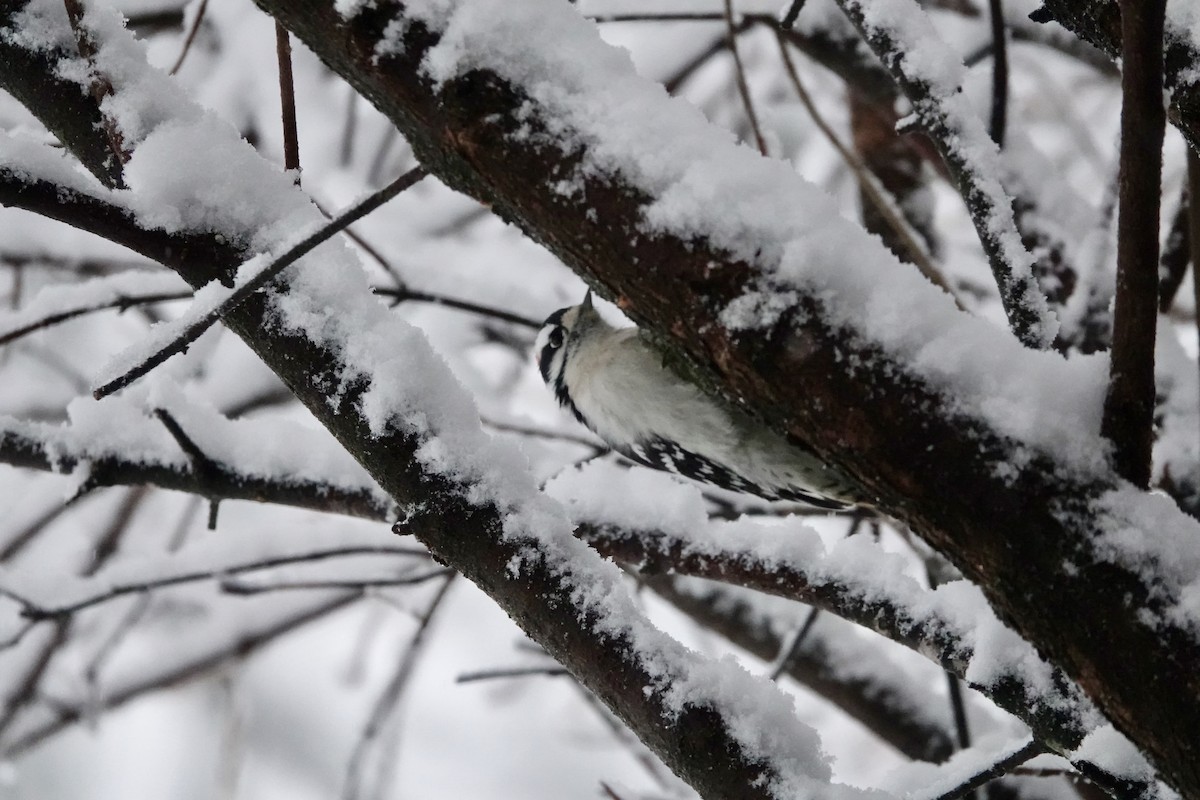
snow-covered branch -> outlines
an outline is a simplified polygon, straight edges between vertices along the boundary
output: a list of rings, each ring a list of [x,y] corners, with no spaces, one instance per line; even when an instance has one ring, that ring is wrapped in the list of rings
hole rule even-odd
[[[1023,245],[1014,220],[1011,196],[1003,188],[999,151],[980,118],[971,107],[961,88],[965,70],[960,60],[936,33],[925,12],[914,0],[838,0],[840,5],[905,93],[923,130],[931,137],[956,180],[989,261],[1013,332],[1030,347],[1047,348],[1057,335],[1058,322],[1048,308],[1033,270],[1034,260]]]
[[[881,507],[905,519],[981,585],[999,613],[1096,699],[1177,786],[1200,784],[1179,744],[1200,724],[1200,706],[1187,665],[1200,658],[1200,646],[1179,611],[1192,579],[1153,585],[1122,547],[1096,548],[1096,532],[1143,531],[1151,551],[1169,529],[1184,543],[1194,524],[1156,498],[1126,493],[1119,504],[1094,502],[1122,485],[1109,467],[1098,429],[1104,362],[1026,352],[982,321],[969,319],[860,232],[829,212],[824,196],[708,127],[698,113],[635,76],[628,60],[600,44],[592,26],[563,4],[538,0],[493,4],[492,0],[371,5],[346,18],[322,3],[290,0],[260,2],[399,125],[429,170],[520,224],[667,342],[689,376],[738,398],[860,481]],[[644,264],[671,264],[669,283]],[[1143,525],[1147,515],[1164,515],[1153,535]]]
[[[818,792],[847,797],[870,794],[847,787],[830,788],[830,771],[813,732],[795,718],[789,701],[768,681],[752,678],[737,666],[700,658],[654,628],[637,609],[616,568],[574,539],[566,515],[542,495],[516,455],[482,434],[477,412],[424,339],[376,300],[347,250],[326,243],[271,285],[230,311],[225,320],[404,509],[406,526],[435,554],[492,595],[512,617],[632,727],[649,746],[702,793],[715,797],[782,797]],[[84,21],[96,45],[95,66],[112,77],[113,97],[123,100],[122,140],[132,153],[124,172],[131,206],[125,214],[105,212],[143,230],[208,231],[224,257],[200,261],[183,249],[158,253],[194,287],[223,278],[248,255],[266,250],[321,216],[289,179],[258,158],[235,132],[182,99],[163,75],[151,72],[119,23],[106,14],[89,14]],[[59,25],[54,8],[35,0],[23,9],[29,27],[45,34]]]

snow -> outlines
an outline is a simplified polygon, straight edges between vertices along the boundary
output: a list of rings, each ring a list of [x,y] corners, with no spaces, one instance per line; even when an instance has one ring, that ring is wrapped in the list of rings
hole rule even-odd
[[[777,796],[817,793],[827,796],[865,796],[865,792],[828,786],[829,769],[820,755],[818,736],[795,718],[791,701],[766,679],[750,677],[738,664],[702,659],[654,627],[635,604],[614,565],[604,563],[571,535],[571,523],[559,506],[539,492],[524,458],[514,449],[483,434],[476,406],[420,333],[371,296],[366,278],[348,247],[332,244],[300,261],[285,292],[274,295],[272,326],[305,337],[334,355],[343,366],[340,373],[326,377],[335,388],[366,385],[357,409],[375,437],[409,437],[421,443],[416,456],[425,469],[457,483],[472,503],[496,507],[503,522],[503,535],[531,560],[547,564],[570,593],[578,618],[591,620],[594,635],[628,642],[627,659],[653,677],[649,689],[672,715],[692,706],[713,708],[747,756],[764,764],[764,779]],[[129,164],[129,207],[146,227],[216,232],[261,253],[279,245],[292,232],[320,219],[318,211],[272,166],[255,158],[231,125],[205,120],[203,111],[181,99],[164,77],[142,66],[143,53],[119,31],[119,21],[109,14],[94,22],[103,66],[112,75],[116,101],[108,106],[136,154]],[[97,430],[98,404],[72,408],[73,422],[92,439],[149,457],[163,441],[149,432],[139,407],[113,403],[103,412],[121,411],[140,436],[135,442],[115,441],[122,433]],[[474,18],[477,24],[509,19],[508,13]]]
[[[967,317],[858,230],[837,217],[830,197],[709,126],[699,112],[635,77],[628,55],[600,45],[595,30],[562,2],[430,1],[409,6],[447,31],[425,68],[440,81],[474,65],[507,71],[562,120],[564,143],[587,148],[586,174],[616,173],[658,198],[645,210],[645,231],[704,237],[762,267],[764,280],[726,310],[725,322],[745,330],[774,321],[782,303],[802,292],[821,298],[832,323],[847,325],[957,400],[959,411],[992,424],[1019,442],[1013,461],[1049,451],[1068,469],[1107,475],[1104,446],[1097,435],[1104,360],[1029,353],[988,323]],[[274,323],[331,349],[348,367],[335,375],[312,376],[340,390],[367,385],[357,409],[383,447],[399,430],[420,441],[419,463],[465,487],[470,502],[495,505],[503,515],[503,535],[521,547],[512,575],[547,558],[570,589],[577,613],[598,618],[594,632],[632,643],[640,665],[656,677],[645,689],[673,715],[706,703],[720,708],[738,741],[779,768],[774,789],[779,795],[860,796],[868,793],[826,784],[832,775],[817,735],[797,719],[792,699],[727,660],[699,657],[651,626],[619,572],[569,537],[578,519],[661,529],[689,539],[690,552],[800,569],[823,581],[844,583],[866,600],[895,602],[913,618],[948,626],[971,652],[968,679],[984,687],[1016,674],[1030,689],[1030,705],[1054,701],[1046,663],[992,616],[977,589],[959,581],[930,592],[908,576],[907,563],[862,538],[828,545],[817,531],[744,521],[710,524],[695,492],[646,473],[567,472],[551,483],[551,492],[567,509],[540,497],[524,453],[484,435],[463,383],[511,380],[491,358],[486,378],[470,367],[471,336],[432,329],[440,355],[421,333],[368,296],[368,283],[351,249],[331,243],[295,269],[290,292],[273,297]],[[216,232],[260,255],[273,252],[322,220],[303,193],[247,146],[234,126],[186,101],[176,82],[144,67],[145,49],[129,43],[114,15],[89,9],[88,24],[101,33],[103,68],[115,76],[119,93],[105,105],[136,152],[127,169],[130,192],[106,193],[55,150],[22,140],[0,139],[0,169],[22,169],[127,207],[148,227]],[[75,401],[64,426],[0,420],[44,439],[62,456],[102,459],[108,453],[181,467],[188,459],[148,410],[166,406],[207,454],[258,474],[366,487],[372,480],[326,436],[294,421],[270,418],[231,424],[191,393],[212,390],[211,374],[179,385],[159,377],[102,403]],[[391,217],[363,222],[373,235],[414,257],[404,275],[486,296],[491,291],[541,312],[567,279],[543,280],[552,258],[528,248],[513,264],[542,263],[512,283],[480,277],[495,256],[450,243],[410,245],[448,201],[419,198]],[[63,565],[48,576],[7,570],[0,577],[52,604],[179,568],[220,568],[257,553],[296,552],[312,543],[269,521],[237,529],[245,540],[198,539],[173,556],[131,546],[100,575],[82,580]],[[1153,531],[1178,525],[1168,506],[1130,492],[1103,500],[1115,524],[1105,535],[1103,555],[1157,575],[1172,534]],[[258,613],[249,605],[224,605],[157,673],[219,649],[230,634],[277,618],[295,598]],[[147,658],[161,651],[163,638],[146,637],[113,667],[117,693],[145,678]],[[37,0],[25,34],[45,44],[64,38],[60,3]],[[960,70],[939,47],[925,47],[917,67],[949,92],[961,82]],[[1183,598],[1178,615],[1197,602],[1191,549],[1167,575],[1169,592]],[[183,587],[168,594],[174,609],[159,625],[169,629],[200,605],[207,587]],[[880,20],[905,26],[904,3],[873,3]],[[941,773],[948,781],[960,767],[1003,747],[994,739]],[[527,364],[522,390],[500,395],[522,412],[531,407]],[[1072,695],[1068,707],[1084,726],[1098,724],[1095,711]],[[269,114],[220,106],[228,119],[264,121]],[[833,7],[810,0],[800,24],[809,25]],[[349,17],[366,4],[340,0],[337,10]],[[80,291],[98,296],[121,283],[116,280]],[[55,292],[36,302],[60,306],[69,295]],[[188,68],[201,73],[207,56],[200,48]],[[381,541],[377,526],[361,541]],[[213,90],[213,104],[234,103]],[[222,36],[237,27],[221,18]],[[333,183],[351,184],[331,169]],[[543,41],[529,48],[531,30]],[[429,319],[419,309],[405,318]]]
[[[370,490],[373,484],[366,472],[341,449],[326,432],[282,419],[245,421],[228,419],[195,401],[186,399],[178,387],[162,382],[145,403],[142,398],[113,397],[97,402],[81,397],[67,406],[69,421],[61,426],[0,417],[0,430],[11,430],[45,442],[50,461],[101,462],[109,458],[181,469],[189,465],[188,457],[158,419],[152,416],[147,407],[168,409],[183,429],[210,459],[217,463],[235,464],[241,474],[275,479],[283,483],[312,481],[350,490]]]
[[[1155,773],[1142,755],[1133,747],[1129,740],[1109,724],[1097,727],[1072,754],[1072,760],[1089,762],[1106,770],[1112,774],[1130,780],[1155,783]],[[1165,798],[1174,797],[1174,793],[1164,787],[1159,787],[1159,796]]]

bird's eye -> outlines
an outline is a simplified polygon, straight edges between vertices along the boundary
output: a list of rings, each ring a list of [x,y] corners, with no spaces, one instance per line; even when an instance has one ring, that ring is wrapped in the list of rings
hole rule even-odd
[[[549,334],[548,343],[549,346],[556,349],[562,346],[564,341],[564,329],[560,327],[553,328]]]

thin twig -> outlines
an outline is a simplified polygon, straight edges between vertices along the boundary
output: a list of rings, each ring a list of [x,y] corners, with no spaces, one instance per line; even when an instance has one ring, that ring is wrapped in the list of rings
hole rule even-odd
[[[117,552],[121,539],[124,535],[138,508],[149,494],[149,487],[139,486],[127,491],[104,532],[100,534],[93,548],[88,563],[80,572],[80,576],[89,577],[97,573],[110,558]]]
[[[417,585],[439,577],[448,577],[453,571],[446,568],[437,568],[412,575],[390,578],[366,579],[290,581],[258,584],[235,580],[223,580],[220,585],[221,591],[230,595],[246,596],[277,591],[307,590],[352,589],[386,588]]]
[[[858,155],[843,143],[820,113],[800,78],[785,38],[781,32],[776,31],[776,36],[785,69],[798,96],[815,123],[855,176],[863,193],[903,243],[914,264],[925,277],[952,297],[960,309],[965,308],[957,295],[947,282],[930,255],[882,189],[877,184],[876,179]]]
[[[0,548],[0,564],[10,560],[22,551],[34,538],[62,515],[69,508],[66,504],[58,502],[7,541]]]
[[[35,620],[64,618],[83,610],[97,606],[125,596],[191,583],[218,579],[224,576],[234,575],[287,565],[310,562],[327,559],[363,555],[390,555],[413,558],[428,558],[428,552],[415,548],[376,546],[349,546],[325,550],[319,550],[297,555],[268,557],[255,561],[223,568],[202,570],[130,583],[113,585],[105,591],[74,602],[54,607],[43,606],[0,587],[0,592],[22,604],[24,617]]]
[[[188,299],[193,296],[191,292],[176,292],[174,293],[159,293],[137,296],[123,296],[106,302],[85,305],[55,313],[15,329],[0,334],[0,345],[5,345],[34,332],[51,327],[81,316],[102,311],[115,309],[122,312],[135,306]]]
[[[738,45],[738,33],[735,23],[733,13],[732,0],[724,0],[724,15],[727,31],[727,39],[728,47],[733,57],[735,68],[736,82],[754,135],[757,148],[764,157],[769,155],[767,146],[762,133],[751,95]]]
[[[7,731],[24,707],[36,696],[38,686],[54,655],[66,641],[71,622],[68,618],[54,621],[54,627],[49,639],[43,644],[22,677],[18,680],[14,689],[9,693],[0,709],[0,738]]]
[[[215,484],[214,476],[221,472],[221,467],[215,462],[193,441],[169,412],[164,409],[158,408],[153,412],[188,457],[193,472],[197,477],[201,489]],[[209,491],[205,496],[209,503],[208,530],[215,530],[219,505],[222,499],[219,493]]]
[[[776,681],[783,675],[789,672],[801,647],[811,631],[820,613],[820,608],[811,608],[802,625],[783,641],[780,648],[780,652],[770,670],[769,676],[772,681]]]
[[[503,422],[484,417],[480,417],[482,424],[494,430],[538,438],[559,441],[586,447],[598,452],[606,452],[610,449],[597,439],[581,435],[533,426],[509,422]]]
[[[489,680],[515,678],[535,676],[570,677],[569,671],[560,666],[520,667],[513,668],[484,670],[462,673],[455,677],[455,683],[461,684]]]
[[[375,210],[422,179],[427,174],[421,167],[416,167],[398,178],[387,186],[354,205],[333,220],[288,249],[236,289],[215,308],[190,324],[170,343],[122,375],[93,391],[94,398],[101,399],[129,385],[174,355],[183,351],[210,327],[251,295],[264,287],[281,272],[319,245],[332,237],[354,222]]]
[[[1158,301],[1158,236],[1162,158],[1165,117],[1162,99],[1163,75],[1163,31],[1166,0],[1120,0],[1123,62],[1121,132],[1120,189],[1118,224],[1118,260],[1109,381],[1100,432],[1113,443],[1113,463],[1119,475],[1142,489],[1149,487],[1155,394],[1154,357]]]
[[[169,71],[169,75],[175,75],[181,67],[189,52],[204,18],[208,2],[208,0],[201,0],[195,17],[188,31],[180,52],[174,64]]]
[[[1005,139],[1008,98],[1008,64],[1005,21],[1003,15],[1002,0],[989,0],[990,17],[993,46],[992,77],[992,101],[989,134],[998,147],[1003,148]]]
[[[359,797],[362,788],[365,759],[370,748],[396,709],[402,693],[410,678],[418,657],[422,650],[430,624],[436,611],[441,605],[453,581],[455,573],[451,571],[419,619],[417,628],[394,675],[379,696],[348,762],[346,777],[341,796],[346,800],[354,800]],[[388,758],[396,758],[395,753],[389,753]]]
[[[393,299],[395,303],[410,301],[424,302],[469,312],[525,327],[534,330],[540,330],[544,322],[507,311],[431,293],[405,288],[377,288],[373,290],[375,294]]]
[[[264,646],[309,622],[322,618],[361,598],[361,593],[347,593],[330,600],[304,609],[290,617],[273,623],[250,636],[239,635],[223,650],[216,652],[206,650],[193,659],[178,665],[166,672],[151,673],[149,677],[101,695],[98,703],[92,702],[76,706],[57,704],[57,716],[28,727],[18,738],[6,744],[2,752],[4,757],[11,758],[22,753],[79,720],[92,717],[99,711],[111,710],[150,692],[175,686],[210,672],[225,663],[244,659]]]
[[[294,172],[294,181],[297,186],[301,184],[296,108],[290,37],[288,30],[276,19],[275,24],[276,52],[278,61],[283,139],[284,163],[285,171]]]

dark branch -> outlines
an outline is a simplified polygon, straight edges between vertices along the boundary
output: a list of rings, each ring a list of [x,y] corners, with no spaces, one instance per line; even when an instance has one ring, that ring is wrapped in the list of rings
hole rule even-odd
[[[294,84],[290,38],[290,33],[277,21],[275,27],[276,49],[279,73],[284,160],[284,170],[295,172],[295,183],[300,186],[300,164]]]
[[[217,580],[226,581],[227,577],[287,565],[315,562],[333,558],[363,555],[386,555],[428,559],[428,553],[420,549],[395,546],[345,546],[295,555],[272,557],[215,569],[198,570],[141,581],[114,585],[102,592],[73,602],[54,607],[38,605],[28,598],[19,598],[6,590],[6,595],[23,603],[23,615],[32,620],[63,619],[82,611],[130,595],[143,593],[190,583]],[[238,592],[235,587],[231,592],[248,594],[252,592]]]
[[[1003,148],[1007,123],[1008,85],[1007,37],[1002,5],[1003,0],[989,0],[989,8],[993,42],[992,81],[992,101],[989,133],[992,139],[999,147]]]
[[[1163,29],[1166,0],[1121,0],[1123,54],[1120,177],[1116,294],[1109,378],[1101,431],[1113,444],[1113,460],[1119,474],[1141,488],[1149,487],[1155,394],[1154,357],[1158,304],[1158,241],[1162,153],[1165,119],[1163,107]]]

